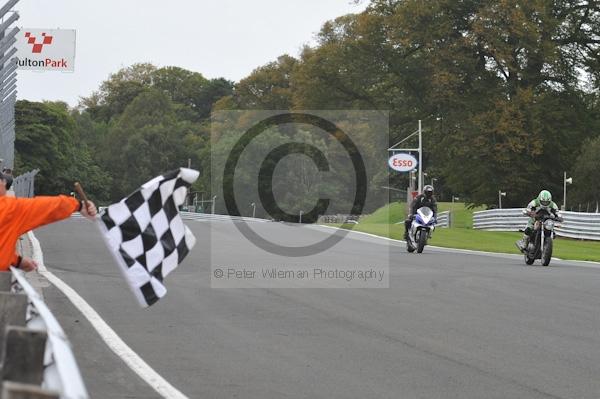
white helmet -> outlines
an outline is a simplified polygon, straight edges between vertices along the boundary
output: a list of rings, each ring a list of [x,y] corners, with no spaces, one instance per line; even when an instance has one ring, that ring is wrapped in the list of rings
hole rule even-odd
[[[423,190],[424,195],[428,198],[430,198],[433,196],[434,190],[433,186],[431,185],[426,185]]]

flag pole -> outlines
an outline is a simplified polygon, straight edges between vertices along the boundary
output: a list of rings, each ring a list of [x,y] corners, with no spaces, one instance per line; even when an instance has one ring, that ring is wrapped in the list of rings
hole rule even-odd
[[[79,182],[75,182],[74,184],[74,188],[77,193],[82,200],[83,200],[86,207],[87,209],[88,203],[88,199],[82,187]]]
[[[89,205],[89,201],[80,183],[79,182],[75,182],[74,184],[74,188],[78,195],[82,200],[86,209],[86,213],[87,213],[87,209]],[[99,219],[95,216],[94,221],[96,221]]]

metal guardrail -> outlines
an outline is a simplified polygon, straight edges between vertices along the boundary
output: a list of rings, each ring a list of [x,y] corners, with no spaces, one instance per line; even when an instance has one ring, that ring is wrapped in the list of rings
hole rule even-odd
[[[355,216],[357,215],[351,215],[338,214],[334,215],[323,215],[318,218],[318,223],[332,224],[345,223],[360,223],[360,219],[367,215]],[[448,210],[443,212],[439,212],[437,216],[437,222],[436,227],[446,228],[451,225],[451,214]],[[404,223],[401,221],[397,223]]]
[[[271,220],[255,218],[250,217],[234,216],[215,214],[197,213],[193,212],[181,211],[180,212],[182,219],[187,220],[227,221],[240,221],[263,222],[270,222]]]
[[[522,214],[523,209],[511,208],[507,209],[497,209],[474,212],[473,215],[473,228],[494,231],[517,231],[525,227],[529,218]]]
[[[32,287],[24,276],[24,272],[11,267],[11,271],[15,280],[11,289],[13,293],[26,293],[29,302],[26,319],[28,328],[46,331],[47,335],[46,348],[44,359],[44,370],[42,388],[60,392],[60,399],[85,399],[90,398],[88,394],[69,342],[63,330],[37,291]]]
[[[34,186],[35,179],[35,175],[39,172],[39,169],[35,169],[31,171],[18,176],[19,177],[14,178],[13,185],[13,189],[17,197],[31,198],[35,195]]]
[[[366,215],[359,215],[337,214],[332,215],[323,215],[319,216],[317,223],[321,224],[322,223],[328,224],[351,223],[359,223],[361,218]]]
[[[523,209],[519,208],[512,208],[508,209],[498,209],[475,212],[473,215],[473,227],[477,229],[496,231],[518,231],[524,229],[527,223],[529,218],[522,214]],[[585,213],[564,211],[560,213],[565,220],[556,226],[556,235],[576,239],[593,240],[600,240],[600,213]]]
[[[437,222],[436,227],[439,227],[446,228],[451,226],[451,214],[448,210],[443,212],[439,212],[437,215]]]
[[[235,216],[215,214],[197,213],[194,212],[180,211],[183,220],[189,220],[223,221],[237,221],[260,222],[271,222],[272,220],[248,217]],[[342,223],[351,220],[356,220],[356,216],[348,217],[352,215],[324,215],[319,218],[318,223]],[[437,227],[449,227],[451,222],[451,215],[449,211],[446,211],[438,213],[438,220]],[[80,219],[84,218],[80,213],[76,212],[70,218]],[[103,211],[103,207],[99,207],[99,212]]]
[[[212,214],[190,212],[184,211],[180,211],[181,216],[183,220],[194,220],[217,221],[238,221],[261,222],[271,222],[271,220],[247,217]],[[78,212],[76,212],[71,215],[71,219],[85,219],[85,217]],[[105,207],[99,207],[98,212],[102,212]]]

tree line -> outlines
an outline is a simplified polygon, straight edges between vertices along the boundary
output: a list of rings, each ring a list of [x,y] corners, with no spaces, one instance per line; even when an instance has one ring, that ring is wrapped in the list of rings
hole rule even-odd
[[[149,64],[136,64],[113,74],[75,110],[59,103],[17,102],[17,169],[40,168],[37,193],[69,191],[72,180],[86,180],[89,192],[99,201],[116,201],[156,174],[187,164],[188,160],[204,174],[196,189],[210,195],[210,148],[227,139],[227,133],[210,143],[210,111],[257,109],[288,110],[389,110],[390,146],[415,130],[418,119],[424,120],[424,170],[437,179],[436,186],[443,200],[458,196],[473,204],[496,204],[498,190],[506,191],[505,206],[521,206],[543,188],[551,190],[557,200],[561,197],[564,171],[574,178],[568,201],[586,202],[600,200],[600,111],[600,3],[583,0],[371,0],[363,13],[342,16],[323,25],[313,46],[305,46],[298,57],[282,55],[277,60],[255,69],[250,75],[236,83],[221,79],[207,79],[199,73],[176,67],[159,68]],[[407,176],[390,171],[390,185],[399,188],[407,187]],[[380,175],[368,184],[375,186],[382,180]],[[381,162],[385,165],[387,154],[381,153]]]

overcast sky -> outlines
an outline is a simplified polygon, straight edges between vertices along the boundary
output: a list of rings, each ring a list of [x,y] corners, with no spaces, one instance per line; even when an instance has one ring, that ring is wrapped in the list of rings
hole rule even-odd
[[[254,68],[274,60],[283,53],[297,56],[303,44],[314,44],[314,37],[324,22],[344,14],[362,11],[367,2],[356,5],[350,0],[195,0],[20,0],[15,7],[21,16],[16,26],[27,28],[56,28],[75,29],[77,33],[75,73],[20,71],[18,81],[19,98],[35,101],[46,100],[63,100],[73,106],[78,104],[79,97],[89,95],[113,72],[137,62],[150,62],[159,66],[174,65],[202,73],[207,78],[223,77],[236,81],[248,75]]]

